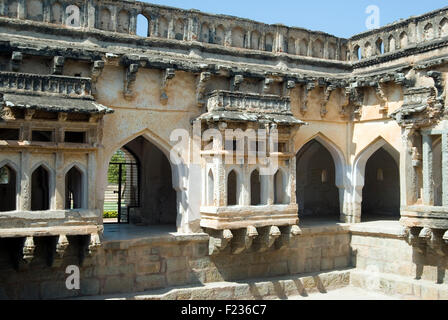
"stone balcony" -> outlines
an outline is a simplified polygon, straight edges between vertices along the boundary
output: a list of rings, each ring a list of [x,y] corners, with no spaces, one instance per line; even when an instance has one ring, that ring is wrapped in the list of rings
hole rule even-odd
[[[70,77],[55,75],[44,75],[9,72],[0,72],[0,90],[5,93],[16,93],[53,94],[65,96],[72,98],[84,98],[91,97],[92,91],[91,79],[87,78]]]

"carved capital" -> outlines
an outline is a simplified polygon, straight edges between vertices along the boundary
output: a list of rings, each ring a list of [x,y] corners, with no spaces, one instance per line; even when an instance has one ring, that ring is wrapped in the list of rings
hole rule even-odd
[[[130,99],[134,97],[134,93],[133,91],[137,75],[137,73],[139,69],[139,64],[135,63],[132,63],[127,67],[125,76],[124,91],[124,95],[126,99]]]
[[[250,226],[245,229],[236,230],[234,233],[234,238],[232,242],[232,253],[235,254],[240,254],[248,250],[252,247],[253,241],[258,235],[257,229],[252,226]]]
[[[231,91],[240,91],[240,86],[244,81],[244,76],[242,75],[235,75],[232,77],[231,84]]]
[[[214,230],[208,230],[207,233],[209,233],[210,237],[209,244],[209,253],[210,255],[214,255],[218,254],[226,249],[233,238],[233,235],[231,231],[226,229],[227,230],[222,230],[218,231]]]
[[[166,92],[166,88],[168,87],[169,81],[173,79],[175,76],[175,69],[171,68],[167,68],[163,73],[162,77],[161,90],[160,102],[164,105],[166,105],[168,101],[168,96]]]
[[[198,76],[196,94],[197,99],[198,107],[203,107],[205,103],[204,99],[205,97],[206,86],[207,82],[211,79],[211,73],[209,72],[203,72]]]

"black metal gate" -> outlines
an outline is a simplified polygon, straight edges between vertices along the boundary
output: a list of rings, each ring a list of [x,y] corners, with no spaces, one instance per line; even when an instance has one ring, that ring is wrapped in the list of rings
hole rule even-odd
[[[138,171],[139,169],[138,164],[133,162],[111,162],[109,168],[111,168],[117,172],[116,178],[117,188],[118,189],[113,192],[118,195],[117,203],[118,219],[118,224],[128,224],[131,210],[140,207],[140,184]]]

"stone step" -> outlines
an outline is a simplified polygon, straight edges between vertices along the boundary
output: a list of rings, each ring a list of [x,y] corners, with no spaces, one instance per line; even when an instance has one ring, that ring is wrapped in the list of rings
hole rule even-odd
[[[351,270],[343,270],[324,273],[320,273],[277,278],[273,278],[238,282],[229,282],[207,283],[199,286],[195,286],[157,290],[135,294],[128,294],[88,297],[79,298],[79,299],[98,300],[265,300],[288,299],[288,297],[306,297],[314,293],[327,293],[328,291],[348,286],[350,281],[350,274]]]
[[[428,300],[448,300],[448,283],[438,284],[433,282],[424,280],[419,280],[392,274],[387,274],[362,270],[358,269],[351,270],[350,281],[350,285],[370,291],[384,294],[391,296],[401,297],[403,299]]]

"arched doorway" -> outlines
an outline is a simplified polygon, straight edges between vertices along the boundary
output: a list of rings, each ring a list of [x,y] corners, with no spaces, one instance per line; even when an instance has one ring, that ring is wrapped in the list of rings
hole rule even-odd
[[[366,164],[365,173],[365,182],[362,194],[362,212],[361,217],[362,221],[385,220],[398,220],[400,217],[400,193],[399,168],[394,158],[382,146],[370,157]]]
[[[0,212],[12,211],[16,211],[16,205],[17,191],[16,186],[17,182],[16,173],[10,166],[6,165],[0,168]]]
[[[128,223],[139,225],[171,225],[176,226],[177,214],[177,194],[173,187],[171,165],[164,153],[144,137],[140,136],[128,143],[116,152],[110,161],[108,173],[108,185],[106,189],[104,209],[105,213],[117,211],[116,221],[106,220],[110,222]]]
[[[318,141],[315,139],[307,143],[299,152],[296,159],[296,165],[297,179],[296,190],[297,200],[299,207],[299,215],[303,220],[312,219],[334,220],[338,221],[340,217],[339,190],[336,185],[336,172],[334,160],[330,152]]]

